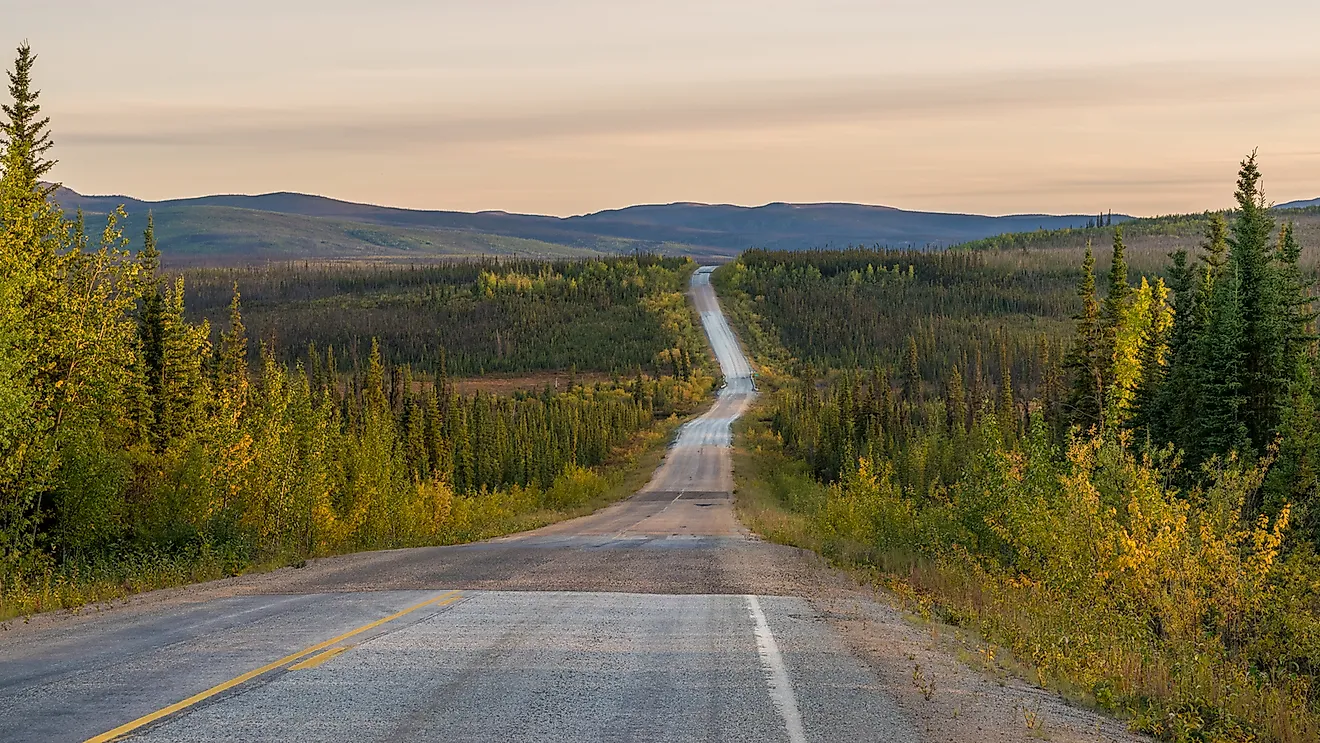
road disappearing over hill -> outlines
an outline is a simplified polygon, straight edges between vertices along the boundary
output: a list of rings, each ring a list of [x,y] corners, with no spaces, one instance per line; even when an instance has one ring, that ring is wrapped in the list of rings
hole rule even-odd
[[[985,740],[985,728],[1009,732],[992,740],[1029,739],[1016,705],[1036,704],[1035,716],[1065,721],[1052,729],[1055,740],[1071,740],[1069,729],[1121,738],[1121,728],[1016,685],[991,682],[931,648],[928,636],[796,550],[760,542],[738,523],[732,505],[731,425],[756,395],[750,367],[725,321],[704,267],[693,276],[691,294],[727,382],[709,412],[685,425],[648,485],[634,496],[590,516],[509,537],[469,545],[374,552],[316,560],[302,567],[143,596],[101,611],[37,619],[0,634],[0,741],[431,741],[856,741]]]

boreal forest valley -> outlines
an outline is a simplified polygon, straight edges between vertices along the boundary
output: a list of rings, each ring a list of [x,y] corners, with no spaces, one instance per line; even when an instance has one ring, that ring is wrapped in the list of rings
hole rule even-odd
[[[1275,209],[1262,188],[1262,165],[1253,153],[1242,158],[1231,210],[1155,218],[1098,217],[1078,226],[998,235],[944,247],[748,248],[713,271],[712,285],[754,369],[759,394],[733,430],[734,512],[759,539],[812,551],[859,583],[876,588],[915,622],[958,628],[980,639],[970,666],[1022,678],[1160,740],[1290,743],[1320,739],[1320,355],[1317,344],[1320,208]],[[31,51],[22,48],[9,77],[0,186],[0,621],[16,625],[43,613],[84,610],[140,593],[285,568],[344,553],[478,542],[584,516],[635,493],[681,425],[708,407],[725,382],[688,293],[698,253],[642,249],[583,257],[463,256],[207,261],[174,259],[149,214],[69,212],[55,200],[51,124],[40,112]]]

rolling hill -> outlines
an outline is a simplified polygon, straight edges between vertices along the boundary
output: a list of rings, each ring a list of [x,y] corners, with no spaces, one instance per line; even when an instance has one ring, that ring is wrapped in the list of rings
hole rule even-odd
[[[515,255],[545,257],[580,257],[645,250],[717,260],[728,258],[749,247],[801,249],[831,245],[945,246],[998,234],[1085,225],[1087,215],[1028,215],[994,216],[908,211],[889,207],[839,203],[809,204],[775,203],[757,207],[684,203],[637,206],[565,218],[490,211],[473,213],[381,207],[295,193],[277,193],[254,196],[224,195],[151,202],[124,196],[87,196],[62,187],[55,198],[68,210],[82,209],[88,216],[102,215],[122,204],[130,214],[129,231],[140,232],[148,212],[153,213],[165,255],[177,262],[245,262],[266,260],[375,259],[421,260],[470,255]]]
[[[1281,209],[1305,209],[1309,208],[1320,207],[1320,198],[1294,201],[1278,205],[1274,208]]]
[[[1010,263],[1020,261],[1027,252],[1035,254],[1034,260],[1048,262],[1052,258],[1057,269],[1070,271],[1079,266],[1088,243],[1092,245],[1100,268],[1107,270],[1114,228],[1097,229],[1069,229],[1003,234],[961,244],[960,248],[983,252]],[[1127,260],[1134,274],[1160,275],[1168,268],[1171,252],[1182,249],[1194,257],[1200,254],[1209,225],[1209,213],[1131,219],[1123,224]],[[1320,206],[1284,206],[1275,207],[1274,219],[1277,231],[1285,222],[1293,225],[1297,239],[1302,247],[1301,262],[1310,275],[1320,278]]]

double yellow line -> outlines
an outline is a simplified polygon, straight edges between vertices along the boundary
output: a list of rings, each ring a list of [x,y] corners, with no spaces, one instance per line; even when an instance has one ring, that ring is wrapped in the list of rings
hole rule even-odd
[[[452,591],[392,614],[233,678],[174,704],[168,706],[89,739],[84,743],[108,743],[151,723],[173,714],[253,679],[322,651],[326,652],[290,666],[290,671],[316,667],[347,649],[347,647],[330,647],[426,607],[448,605],[462,599],[461,593]]]

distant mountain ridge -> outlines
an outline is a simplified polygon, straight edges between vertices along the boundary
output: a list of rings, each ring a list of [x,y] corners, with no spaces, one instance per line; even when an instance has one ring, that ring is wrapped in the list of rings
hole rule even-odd
[[[610,254],[641,249],[714,258],[729,257],[748,248],[805,249],[813,247],[878,244],[895,247],[940,247],[999,234],[1086,225],[1091,216],[1034,214],[999,216],[909,211],[891,207],[841,203],[794,204],[774,203],[756,207],[686,203],[635,206],[564,218],[492,211],[462,212],[384,207],[287,192],[258,195],[219,195],[151,202],[124,196],[87,196],[62,187],[55,196],[65,209],[101,215],[122,204],[133,216],[133,227],[151,210],[161,233],[174,241],[173,248],[195,259],[330,257],[393,257],[431,253],[445,255],[489,251],[484,254]],[[1113,215],[1116,223],[1130,219],[1125,215]],[[309,230],[322,236],[304,238]]]
[[[1316,207],[1320,207],[1320,197],[1314,199],[1293,201],[1278,205],[1274,208],[1279,209],[1299,209]]]

